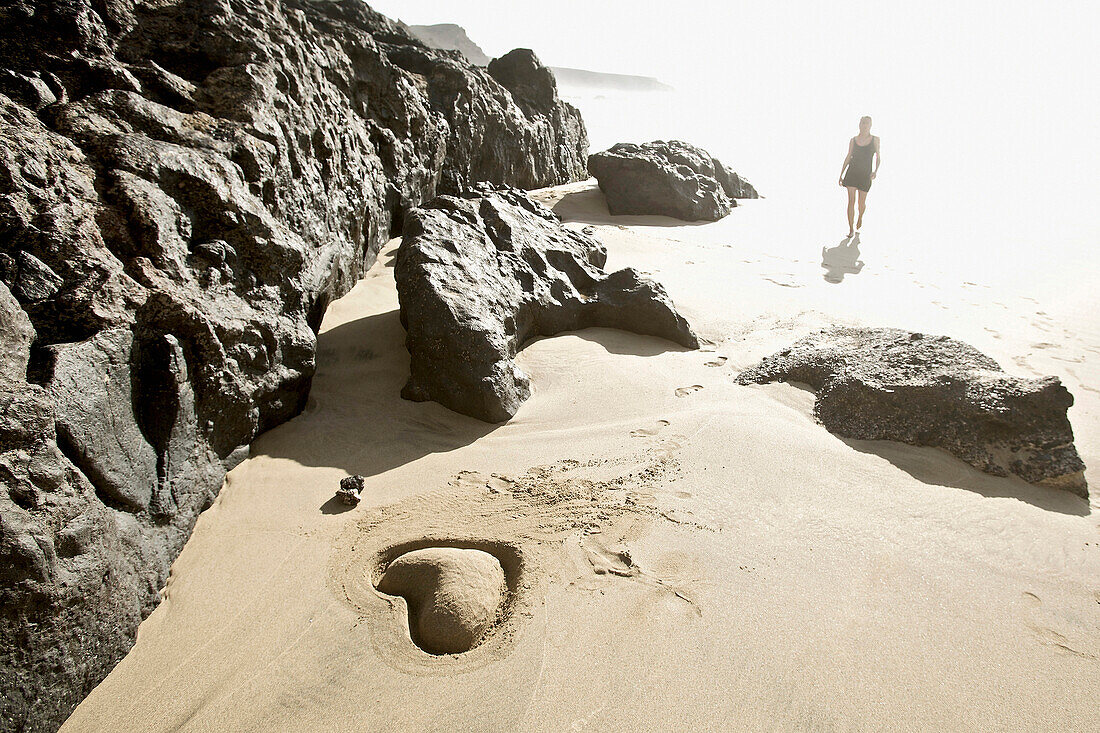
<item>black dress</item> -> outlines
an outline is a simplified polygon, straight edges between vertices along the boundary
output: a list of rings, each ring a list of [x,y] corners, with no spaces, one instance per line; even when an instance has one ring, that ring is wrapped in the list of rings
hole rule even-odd
[[[875,149],[875,141],[873,137],[871,142],[864,146],[855,143],[853,137],[853,149],[848,167],[842,182],[845,187],[854,187],[861,191],[867,192],[871,185],[871,176],[872,162]]]

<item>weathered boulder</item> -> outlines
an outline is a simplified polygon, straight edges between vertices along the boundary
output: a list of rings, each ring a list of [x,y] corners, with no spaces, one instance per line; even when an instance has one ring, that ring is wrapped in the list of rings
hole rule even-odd
[[[401,395],[412,400],[434,400],[454,410],[492,423],[508,420],[530,394],[529,380],[513,361],[515,356],[531,338],[597,326],[612,327],[662,337],[691,348],[699,346],[695,334],[676,310],[662,287],[631,269],[605,273],[606,249],[591,236],[563,227],[553,213],[517,190],[494,190],[482,185],[459,196],[442,196],[407,214],[395,268],[402,323],[407,330],[406,344],[411,356],[411,376]]]
[[[432,50],[358,0],[286,0],[252,4],[231,0],[35,0],[0,4],[0,635],[0,729],[52,730],[131,647],[139,621],[155,607],[172,561],[252,438],[301,410],[314,372],[315,334],[329,302],[350,289],[413,205],[482,180],[535,188],[583,178],[588,145],[579,113],[553,96],[541,107],[516,77],[516,92],[454,53]]]
[[[490,75],[512,92],[513,97],[523,110],[539,110],[552,108],[558,101],[556,82],[551,70],[541,64],[531,49],[514,49],[503,56],[489,62],[487,69]]]
[[[645,144],[619,143],[607,150],[588,156],[588,172],[597,179],[611,214],[650,214],[663,215],[689,221],[703,220],[714,221],[728,215],[738,198],[757,198],[758,194],[752,186],[702,149],[680,141],[653,141]]]
[[[817,391],[814,414],[829,431],[845,437],[869,440],[887,440],[942,448],[983,471],[999,476],[1016,475],[1029,482],[1062,488],[1087,497],[1083,463],[1076,451],[1067,412],[1074,399],[1056,377],[1028,379],[1007,375],[996,362],[965,343],[943,336],[931,336],[899,329],[845,328],[838,327],[813,333],[738,375],[739,384],[785,381],[805,383]]]

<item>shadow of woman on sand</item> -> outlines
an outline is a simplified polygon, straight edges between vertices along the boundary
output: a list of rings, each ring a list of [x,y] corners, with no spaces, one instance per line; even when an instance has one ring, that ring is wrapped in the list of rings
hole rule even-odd
[[[846,237],[837,245],[831,248],[823,247],[821,266],[826,269],[824,276],[825,281],[836,284],[842,282],[845,274],[857,274],[863,269],[864,263],[860,258],[860,234],[857,232]]]

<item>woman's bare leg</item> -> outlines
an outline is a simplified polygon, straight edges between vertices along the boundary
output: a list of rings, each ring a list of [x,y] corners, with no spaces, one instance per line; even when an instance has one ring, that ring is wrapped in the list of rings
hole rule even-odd
[[[861,228],[864,213],[866,206],[867,191],[858,191],[858,206],[859,214],[856,226],[857,229]]]
[[[847,215],[849,226],[849,236],[854,232],[853,222],[854,220],[854,213],[856,198],[856,188],[849,186],[847,187],[848,196]]]

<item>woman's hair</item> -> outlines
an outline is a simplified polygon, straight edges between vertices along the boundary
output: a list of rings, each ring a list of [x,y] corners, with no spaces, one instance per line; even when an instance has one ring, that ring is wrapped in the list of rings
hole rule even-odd
[[[866,121],[871,122],[871,118],[872,119],[869,115],[864,115],[866,116],[861,117],[860,122],[861,123],[866,120]]]

